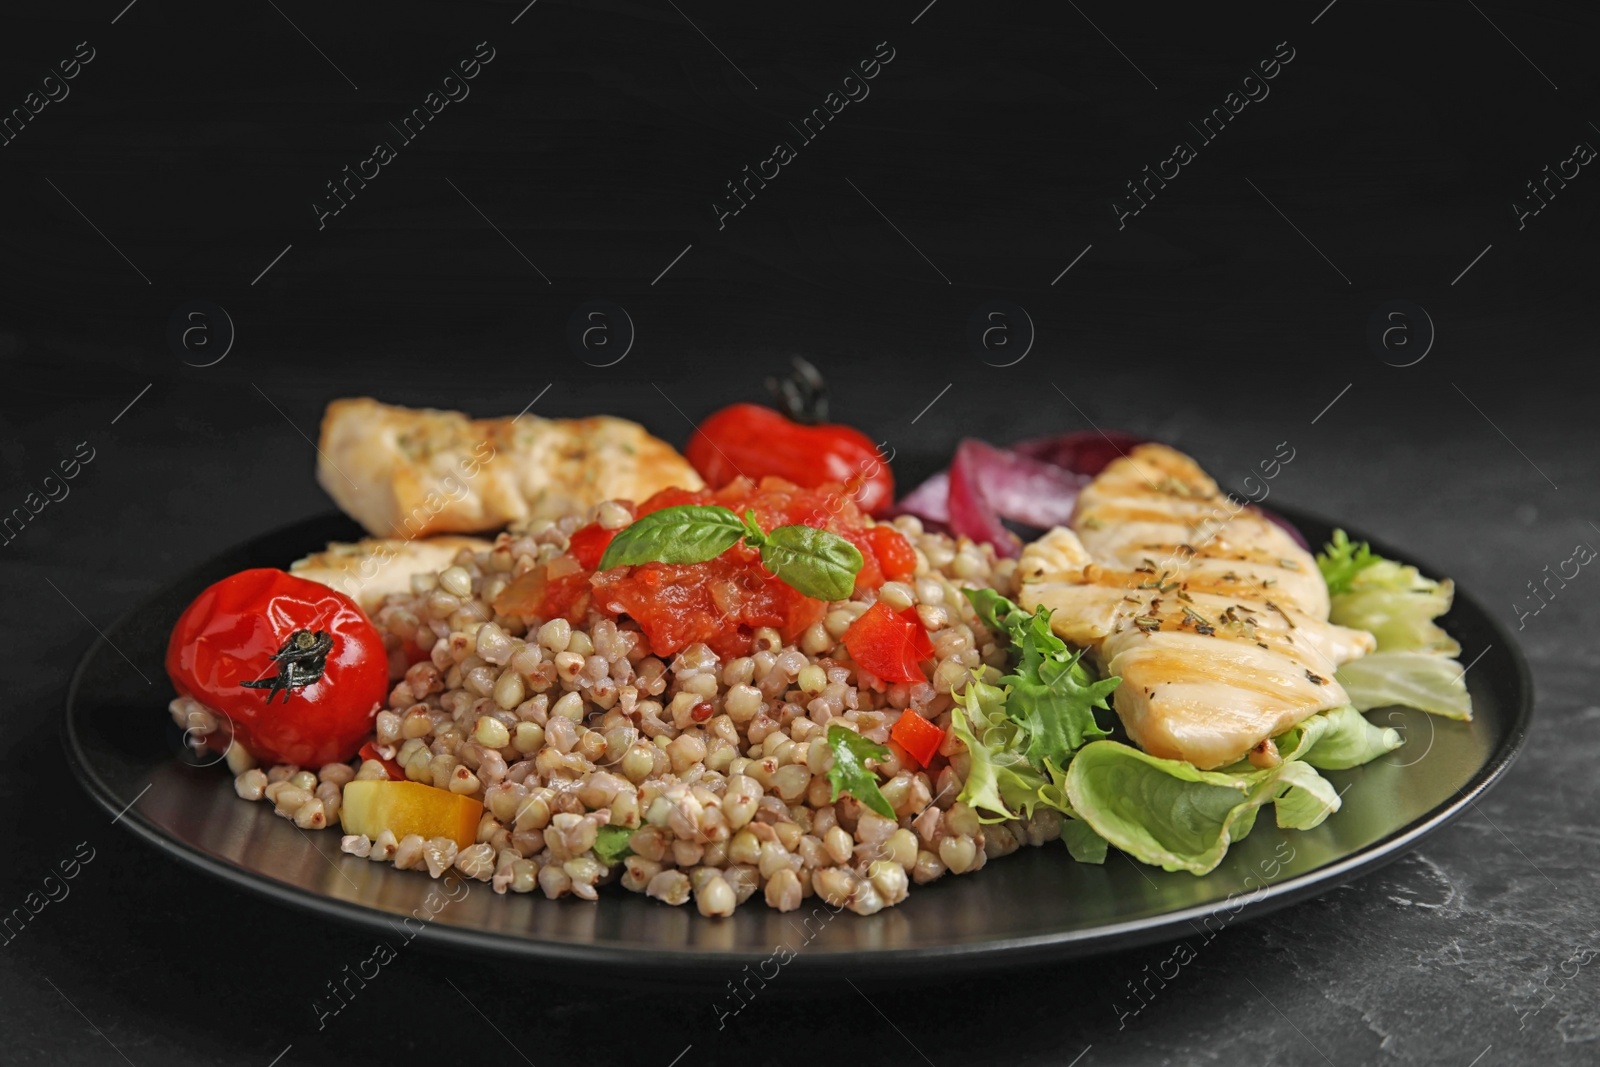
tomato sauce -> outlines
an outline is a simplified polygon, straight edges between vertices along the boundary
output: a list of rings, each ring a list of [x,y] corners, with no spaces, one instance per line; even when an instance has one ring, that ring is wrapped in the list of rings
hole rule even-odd
[[[639,624],[656,656],[670,655],[695,642],[704,642],[723,659],[750,654],[755,629],[775,628],[786,642],[795,642],[806,629],[824,618],[826,603],[801,594],[769,573],[761,564],[758,552],[740,543],[709,562],[694,564],[650,563],[601,573],[588,578],[594,608],[612,615],[626,615]],[[905,539],[886,527],[874,528],[840,485],[801,488],[772,476],[756,484],[742,477],[717,490],[665,489],[642,503],[637,512],[640,517],[666,507],[691,504],[721,505],[741,515],[753,509],[757,524],[765,530],[794,523],[828,530],[852,542],[862,553],[863,565],[854,585],[857,591],[880,587],[885,579],[878,553],[893,554],[898,567],[912,551]]]

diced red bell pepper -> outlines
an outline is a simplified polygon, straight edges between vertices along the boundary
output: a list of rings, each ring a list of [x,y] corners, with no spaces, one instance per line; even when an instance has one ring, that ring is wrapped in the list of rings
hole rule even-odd
[[[922,766],[927,767],[933,760],[944,740],[945,732],[914,711],[908,709],[902,712],[891,732],[891,738]]]
[[[405,780],[406,776],[402,768],[394,760],[383,757],[378,751],[374,743],[369,741],[362,746],[358,754],[362,760],[374,760],[383,765],[386,772],[391,780]]]
[[[871,528],[866,535],[885,575],[889,580],[902,581],[915,575],[917,561],[916,551],[906,537],[893,527],[884,523]]]
[[[881,679],[891,682],[926,682],[926,677],[919,665],[919,661],[932,658],[934,651],[932,643],[914,609],[908,608],[897,614],[881,601],[873,605],[846,630],[843,641],[856,663]]]

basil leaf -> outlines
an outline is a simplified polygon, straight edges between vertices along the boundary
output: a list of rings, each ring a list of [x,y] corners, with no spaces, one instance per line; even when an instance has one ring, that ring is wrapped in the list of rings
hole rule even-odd
[[[615,825],[606,825],[598,829],[593,850],[597,858],[608,866],[612,866],[633,854],[628,842],[635,830]]]
[[[853,593],[855,577],[864,563],[861,552],[849,541],[827,531],[804,525],[785,525],[771,530],[761,548],[762,562],[774,575],[804,595],[827,601],[847,599]]]
[[[702,505],[682,505],[662,509],[640,518],[622,530],[612,539],[601,558],[598,569],[602,571],[620,566],[656,562],[687,564],[705,562],[718,556],[740,540],[746,531],[739,517],[727,508]]]
[[[741,517],[725,507],[706,505],[683,505],[665,508],[642,517],[615,535],[602,555],[597,569],[602,571],[620,566],[656,562],[690,564],[710,561],[740,541],[760,550],[762,562],[771,573],[804,595],[823,600],[847,599],[853,592],[855,577],[865,562],[859,550],[847,540],[829,532],[804,525],[782,526],[763,534],[751,508]]]
[[[830,802],[837,801],[841,794],[848,794],[873,811],[891,820],[895,819],[894,810],[879,788],[876,775],[865,767],[864,760],[868,758],[887,760],[891,755],[886,746],[877,743],[841,725],[833,724],[828,727],[826,739],[833,756],[833,765],[826,775],[832,787]]]

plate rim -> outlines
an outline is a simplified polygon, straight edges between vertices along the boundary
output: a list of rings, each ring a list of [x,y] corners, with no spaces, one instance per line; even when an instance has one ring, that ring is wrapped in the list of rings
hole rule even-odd
[[[1455,795],[1390,834],[1334,862],[1262,888],[1236,908],[1226,900],[1085,929],[918,947],[800,951],[787,960],[786,969],[811,975],[853,965],[868,965],[879,975],[904,973],[937,961],[945,974],[1048,960],[1061,961],[1112,952],[1177,938],[1181,927],[1227,912],[1227,924],[1259,917],[1351,881],[1393,863],[1423,839],[1449,825],[1503,778],[1526,746],[1536,702],[1532,674],[1523,651],[1504,624],[1457,583],[1455,602],[1469,604],[1509,655],[1517,694],[1503,739],[1491,749],[1486,760]],[[107,637],[151,606],[168,588],[192,578],[226,553],[304,528],[309,530],[346,517],[330,510],[287,523],[226,548],[161,585],[92,640],[74,668],[62,707],[61,739],[67,763],[92,800],[138,838],[180,863],[258,896],[371,933],[394,934],[387,912],[252,873],[175,839],[133,808],[142,792],[126,803],[99,775],[81,744],[74,711],[81,682],[92,660],[111,644]],[[701,974],[764,960],[771,953],[737,949],[692,951],[654,946],[623,946],[509,938],[485,929],[428,922],[414,933],[414,941],[439,951],[574,964],[611,972],[667,967]],[[1297,507],[1278,512],[1292,522],[1303,520],[1333,529],[1344,525]],[[1426,574],[1440,573],[1408,552],[1396,555]],[[1357,540],[1369,540],[1385,555],[1393,552],[1385,543],[1357,530]],[[314,841],[309,846],[329,858]]]

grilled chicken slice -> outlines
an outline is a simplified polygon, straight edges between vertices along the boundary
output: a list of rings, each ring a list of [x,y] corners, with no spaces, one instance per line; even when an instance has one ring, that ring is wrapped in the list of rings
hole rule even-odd
[[[1059,527],[1022,551],[1019,600],[1026,608],[1050,607],[1052,627],[1064,640],[1091,649],[1103,672],[1123,677],[1113,703],[1132,740],[1154,755],[1186,760],[1205,770],[1228,765],[1312,714],[1344,705],[1349,699],[1334,677],[1335,666],[1374,650],[1372,635],[1327,622],[1327,592],[1312,557],[1260,513],[1228,502],[1192,460],[1164,446],[1146,445],[1114,463],[1080,495],[1075,532]]]
[[[1330,608],[1326,587],[1313,558],[1284,531],[1257,510],[1231,501],[1190,457],[1166,446],[1146,443],[1112,463],[1081,492],[1072,524],[1090,555],[1099,562],[1120,562],[1131,568],[1147,564],[1176,573],[1181,566],[1186,577],[1203,575],[1242,594],[1253,594],[1325,619]]]
[[[679,452],[631,422],[613,417],[549,420],[526,414],[513,418],[473,420],[458,412],[395,407],[365,397],[330,402],[322,423],[317,480],[341,508],[377,537],[421,538],[437,533],[485,533],[511,524],[581,512],[609,498],[639,501],[668,486],[699,489],[704,483]]]
[[[452,565],[462,548],[474,553],[492,550],[493,542],[476,537],[440,536],[421,540],[404,540],[396,538],[365,539],[355,543],[330,543],[325,551],[306,557],[290,565],[290,574],[326,585],[351,597],[365,611],[372,614],[388,595],[411,592],[410,579],[415,574],[439,572]]]

